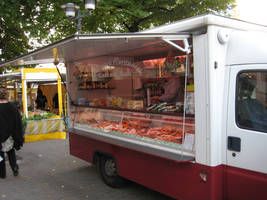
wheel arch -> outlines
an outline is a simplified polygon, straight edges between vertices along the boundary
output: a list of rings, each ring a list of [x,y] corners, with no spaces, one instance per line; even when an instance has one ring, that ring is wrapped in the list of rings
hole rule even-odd
[[[114,155],[111,154],[103,151],[97,150],[95,150],[93,154],[93,164],[96,166],[98,166],[100,159],[102,156],[108,157],[113,159],[115,162],[117,168],[117,172],[119,175],[119,170],[118,166],[117,161]]]

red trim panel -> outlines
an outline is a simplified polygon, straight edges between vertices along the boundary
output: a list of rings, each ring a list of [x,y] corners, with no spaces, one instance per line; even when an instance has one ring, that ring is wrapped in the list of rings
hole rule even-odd
[[[95,151],[106,153],[112,155],[116,160],[118,167],[120,176],[128,179],[167,195],[176,199],[187,200],[250,200],[252,199],[263,200],[267,199],[267,174],[260,173],[233,167],[220,165],[221,166],[211,167],[189,162],[179,162],[144,153],[137,150],[133,150],[96,140],[88,137],[73,133],[70,133],[70,153],[79,158],[92,163],[93,159],[93,155]],[[206,174],[206,182],[204,179]]]
[[[251,199],[263,200],[267,199],[267,174],[259,173],[234,167],[219,165],[221,166],[211,167],[189,162],[179,162],[147,154],[143,152],[114,145],[93,139],[87,136],[83,136],[75,133],[70,133],[70,153],[79,158],[92,163],[93,159],[93,155],[95,151],[106,153],[112,155],[116,160],[118,167],[120,176],[128,179],[174,198],[184,200],[253,200]],[[206,182],[204,179],[206,175]]]
[[[237,168],[235,167],[225,166],[226,175],[225,178],[225,183],[226,189],[225,187],[226,198],[224,199],[231,200],[266,200],[267,198],[267,174],[265,174],[248,170]]]
[[[198,164],[190,163],[192,162],[183,163],[166,159],[141,152],[106,143],[101,141],[95,140],[88,137],[73,133],[69,133],[70,143],[70,153],[75,156],[86,161],[91,162],[93,161],[93,154],[97,151],[106,153],[112,155],[116,160],[120,176],[128,179],[174,198],[184,200],[222,200],[222,182],[223,166],[214,167],[210,167]],[[201,178],[200,173],[205,176],[206,173],[208,179],[205,181]]]

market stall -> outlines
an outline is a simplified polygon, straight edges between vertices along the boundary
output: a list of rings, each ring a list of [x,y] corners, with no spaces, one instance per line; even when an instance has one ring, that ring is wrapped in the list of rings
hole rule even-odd
[[[25,129],[25,142],[49,139],[65,139],[65,123],[62,116],[67,113],[63,113],[63,107],[66,108],[65,93],[65,87],[62,87],[62,82],[61,77],[58,72],[56,68],[21,68],[19,71],[0,75],[0,79],[3,87],[5,87],[9,97],[9,101],[16,102],[18,108],[20,108],[23,113],[24,117],[23,121],[26,126]],[[43,109],[39,109],[36,105],[37,91],[42,91],[46,99],[47,103]],[[55,101],[57,105],[55,107]]]

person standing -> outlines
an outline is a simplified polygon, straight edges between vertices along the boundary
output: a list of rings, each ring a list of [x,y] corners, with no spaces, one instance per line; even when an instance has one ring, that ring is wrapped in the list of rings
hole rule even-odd
[[[5,152],[7,154],[9,161],[10,166],[13,172],[13,176],[18,176],[19,172],[19,168],[17,164],[15,151],[20,149],[22,146],[24,142],[24,133],[22,125],[22,121],[21,116],[17,108],[11,103],[7,101],[6,94],[4,90],[0,88],[0,127],[1,125],[0,135],[0,178],[6,178]]]
[[[38,88],[37,93],[37,98],[35,102],[36,102],[37,108],[37,109],[44,110],[45,110],[45,106],[47,102],[47,100],[46,96],[45,96],[40,88]]]
[[[53,98],[53,107],[54,109],[58,109],[59,108],[58,103],[58,93],[56,93]]]

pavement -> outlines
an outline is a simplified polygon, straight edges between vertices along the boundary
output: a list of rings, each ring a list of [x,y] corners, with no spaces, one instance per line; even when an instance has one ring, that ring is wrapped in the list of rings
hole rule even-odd
[[[7,179],[0,179],[0,200],[89,200],[171,200],[171,198],[132,182],[125,187],[117,189],[111,188],[103,183],[95,167],[86,162],[74,157],[69,154],[69,148],[68,139],[64,140],[49,140],[29,143],[25,143],[21,150],[17,152],[19,168],[20,168],[18,177],[14,177],[7,161]]]

